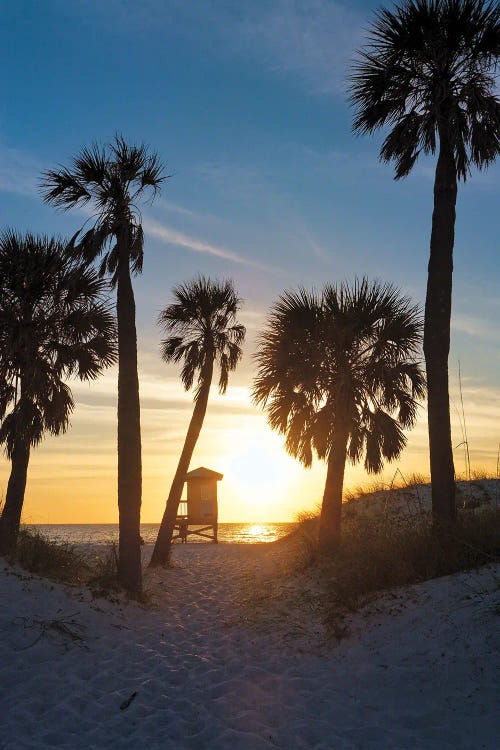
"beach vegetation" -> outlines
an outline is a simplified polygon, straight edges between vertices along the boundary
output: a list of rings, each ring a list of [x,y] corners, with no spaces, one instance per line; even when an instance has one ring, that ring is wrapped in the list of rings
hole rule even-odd
[[[116,290],[116,312],[118,336],[118,497],[119,519],[119,558],[118,573],[121,584],[130,592],[140,593],[142,585],[140,538],[140,514],[142,490],[142,468],[139,387],[137,360],[136,310],[131,275],[141,273],[143,265],[144,236],[141,216],[138,205],[148,194],[154,198],[167,176],[157,155],[144,145],[130,145],[118,134],[112,143],[102,146],[96,144],[82,149],[70,167],[44,172],[42,191],[45,202],[64,209],[89,206],[95,211],[90,229],[85,229],[85,224],[72,238],[67,247],[68,254],[92,262],[101,257],[99,271],[102,276],[108,276]]]
[[[428,393],[428,415],[433,513],[436,521],[443,529],[455,519],[456,509],[448,378],[454,237],[458,181],[469,178],[473,166],[481,170],[487,168],[500,154],[500,103],[496,81],[500,44],[500,5],[482,0],[407,0],[393,8],[380,8],[370,29],[367,43],[359,54],[350,78],[351,101],[355,109],[354,130],[360,133],[372,133],[380,128],[388,129],[380,151],[381,161],[395,163],[395,179],[401,179],[410,173],[420,156],[438,153],[434,179],[434,198],[425,310],[424,343]]]
[[[298,568],[315,570],[317,579],[322,583],[329,615],[333,620],[343,612],[355,610],[371,596],[382,591],[425,581],[492,563],[498,563],[500,559],[500,508],[489,501],[486,494],[475,505],[473,509],[459,509],[456,523],[451,533],[445,536],[438,533],[432,521],[432,513],[422,506],[415,496],[411,506],[403,495],[409,488],[393,489],[385,510],[381,510],[379,492],[374,496],[365,494],[347,504],[354,511],[344,515],[342,536],[335,558],[323,555],[317,541],[319,515],[300,518],[295,534],[297,541],[295,563]]]
[[[93,596],[106,598],[115,602],[124,600],[119,596],[121,588],[118,577],[118,548],[116,543],[112,541],[109,545],[90,548],[86,545],[82,547],[63,540],[51,537],[33,525],[22,525],[18,533],[17,544],[6,557],[9,562],[30,573],[58,583],[64,583],[88,588]]]
[[[221,394],[226,392],[230,372],[234,371],[242,356],[241,346],[245,336],[245,327],[236,320],[241,303],[231,280],[219,281],[201,276],[191,282],[177,286],[173,291],[174,301],[160,313],[159,323],[167,337],[161,343],[162,357],[165,362],[182,363],[181,380],[185,390],[190,390],[194,386],[194,408],[176,471],[172,482],[163,516],[150,562],[152,566],[168,563],[174,527],[188,468],[204,421],[215,365],[219,368],[218,390]]]
[[[90,561],[84,553],[77,550],[75,546],[63,541],[51,538],[34,527],[30,526],[22,526],[19,531],[16,546],[9,555],[9,559],[28,572],[59,582],[78,584],[85,583],[91,571]]]
[[[265,408],[270,426],[286,437],[286,450],[306,466],[311,466],[314,453],[328,464],[319,525],[319,543],[323,551],[333,552],[340,543],[343,484],[346,460],[356,463],[363,459],[367,473],[381,472],[384,460],[391,461],[398,457],[406,443],[404,431],[412,426],[416,417],[419,401],[425,395],[425,380],[418,361],[421,342],[421,321],[418,309],[393,286],[376,282],[371,283],[365,278],[350,284],[327,285],[321,295],[301,289],[297,292],[285,292],[271,310],[266,327],[259,340],[256,356],[258,369],[253,388],[254,401]]]
[[[88,585],[95,596],[103,596],[111,599],[119,593],[120,587],[118,572],[118,546],[114,540],[102,549],[96,550],[91,562],[91,570],[87,580]]]
[[[87,381],[95,380],[116,358],[116,326],[105,295],[106,285],[84,259],[71,258],[66,252],[66,244],[63,240],[29,234],[23,235],[7,229],[0,236],[0,441],[11,464],[4,505],[0,518],[0,553],[9,552],[16,546],[23,506],[31,451],[47,434],[58,435],[67,430],[74,403],[72,393],[66,381],[72,377]]]

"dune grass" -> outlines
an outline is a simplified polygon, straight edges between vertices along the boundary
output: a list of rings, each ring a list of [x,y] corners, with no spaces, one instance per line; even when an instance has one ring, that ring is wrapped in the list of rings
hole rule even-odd
[[[78,551],[71,544],[51,539],[37,530],[29,527],[22,527],[18,535],[16,547],[9,559],[17,563],[24,569],[30,572],[55,581],[77,584],[85,582],[90,574],[91,567],[89,562],[83,554]]]
[[[104,596],[110,598],[121,589],[118,579],[118,550],[117,543],[113,541],[104,548],[103,554],[97,555],[93,560],[91,568],[91,573],[87,581],[87,583],[95,596]]]
[[[413,473],[409,475],[405,475],[398,469],[395,473],[390,481],[380,479],[376,479],[347,489],[344,493],[344,502],[347,503],[371,495],[378,493],[384,493],[401,490],[412,490],[421,487],[430,487],[430,476],[420,473]],[[458,494],[462,493],[468,484],[481,483],[490,481],[495,482],[499,479],[498,474],[484,468],[478,467],[470,471],[470,478],[465,471],[456,473],[456,482]]]
[[[118,553],[116,543],[112,542],[98,554],[91,555],[66,542],[52,539],[33,527],[25,526],[20,529],[15,550],[6,558],[9,563],[18,565],[23,569],[29,572],[56,582],[87,586],[95,596],[110,596],[120,589],[117,574]]]
[[[387,492],[404,489],[410,489],[426,485],[430,483],[430,478],[423,474],[419,473],[414,473],[408,476],[403,475],[398,469],[393,476],[391,481],[386,481],[378,479],[349,488],[344,493],[344,502],[347,503],[371,495],[378,493]]]
[[[500,560],[500,510],[491,499],[490,493],[485,490],[477,505],[459,510],[457,522],[446,536],[437,533],[433,526],[431,513],[426,509],[424,501],[416,499],[413,492],[414,505],[410,506],[403,502],[395,510],[380,497],[381,490],[377,488],[375,496],[363,494],[345,504],[341,546],[332,557],[321,556],[316,540],[318,518],[312,515],[300,517],[296,534],[299,540],[296,564],[301,568],[313,567],[322,579],[329,609],[334,612],[341,610],[354,611],[374,593],[400,586],[417,583]],[[408,485],[398,490],[391,490],[393,500],[396,493],[409,493]],[[370,501],[373,497],[379,504],[371,509]]]
[[[91,554],[67,542],[52,539],[34,527],[24,526],[19,533],[15,550],[7,558],[7,562],[18,566],[28,572],[58,583],[87,587],[94,597],[101,597],[113,601],[122,601],[123,590],[118,581],[118,550],[115,542],[100,546],[99,550]],[[149,601],[147,591],[138,596],[131,597],[145,603]]]
[[[56,540],[51,539],[45,534],[30,526],[21,526],[17,538],[16,547],[6,558],[9,563],[16,564],[28,572],[59,582],[78,584],[84,582],[89,573],[90,566],[84,555],[78,552],[73,545]],[[0,516],[3,509],[4,501],[3,495],[0,499]]]

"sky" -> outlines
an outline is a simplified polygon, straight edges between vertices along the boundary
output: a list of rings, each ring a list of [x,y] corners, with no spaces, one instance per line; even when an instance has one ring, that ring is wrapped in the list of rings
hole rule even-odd
[[[264,413],[251,404],[255,343],[270,307],[284,289],[310,288],[365,275],[394,283],[423,306],[425,295],[432,203],[434,159],[418,162],[409,178],[395,182],[392,166],[379,163],[378,152],[383,136],[354,137],[346,87],[347,73],[379,3],[368,0],[259,0],[235,3],[226,0],[19,0],[2,4],[0,46],[0,228],[70,236],[88,219],[80,210],[62,213],[42,204],[37,186],[42,170],[68,164],[84,144],[109,142],[117,132],[158,152],[170,176],[157,200],[142,207],[145,247],[144,273],[134,280],[138,327],[143,457],[143,522],[159,522],[192,410],[192,394],[183,392],[177,367],[163,364],[159,352],[158,314],[171,300],[171,288],[200,274],[232,279],[244,303],[240,318],[247,328],[244,356],[225,397],[212,388],[206,421],[190,467],[205,466],[225,474],[219,488],[219,521],[286,521],[319,506],[326,470],[319,461],[308,471],[285,453],[282,439],[268,428]],[[498,253],[499,163],[458,187],[450,374],[454,447],[462,443],[458,373],[460,360],[464,407],[472,464],[495,471],[500,434]],[[116,370],[109,370],[94,384],[71,383],[77,405],[66,435],[47,439],[31,454],[24,519],[33,523],[116,523]],[[394,474],[429,473],[426,418],[423,407],[402,457],[385,469],[382,478],[389,482]],[[347,467],[346,487],[373,480],[359,467]],[[5,493],[10,467],[5,458],[0,461],[0,489]],[[463,446],[455,449],[456,471],[465,471]]]

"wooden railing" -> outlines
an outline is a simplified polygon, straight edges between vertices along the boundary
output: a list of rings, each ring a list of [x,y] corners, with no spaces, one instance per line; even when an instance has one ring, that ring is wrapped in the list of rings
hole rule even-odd
[[[205,519],[196,522],[192,525],[199,527],[195,529],[188,527],[188,519],[187,500],[184,499],[179,502],[179,506],[172,541],[180,538],[187,542],[188,535],[194,535],[205,538],[217,543],[217,534],[218,526],[216,518],[212,523]],[[209,531],[213,532],[207,534]]]
[[[180,517],[187,518],[188,513],[187,508],[187,501],[186,499],[182,499],[179,503],[178,511],[177,513],[177,517]]]

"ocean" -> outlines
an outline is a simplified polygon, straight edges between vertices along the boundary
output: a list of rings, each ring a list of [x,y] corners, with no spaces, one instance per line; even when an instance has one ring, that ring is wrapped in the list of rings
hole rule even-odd
[[[51,539],[72,544],[85,544],[89,543],[105,545],[118,540],[118,524],[56,524],[40,525],[28,525]],[[221,543],[252,543],[273,542],[289,533],[294,528],[294,523],[218,523],[218,538]],[[155,542],[158,530],[160,524],[141,524],[141,536],[146,544],[151,544]],[[209,541],[193,535],[189,535],[189,543],[199,543]]]

